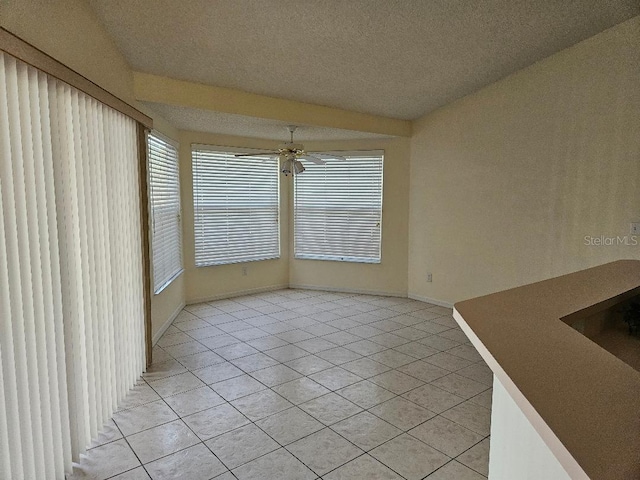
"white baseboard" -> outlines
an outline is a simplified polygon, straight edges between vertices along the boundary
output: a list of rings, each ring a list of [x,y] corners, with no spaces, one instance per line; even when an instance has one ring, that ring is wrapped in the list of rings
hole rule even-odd
[[[289,284],[283,284],[279,285],[274,285],[263,287],[232,292],[216,295],[193,299],[187,300],[186,304],[188,305],[230,298],[253,294],[285,289],[289,288]]]
[[[290,288],[295,289],[311,290],[344,293],[363,294],[367,295],[386,296],[407,298],[407,294],[403,292],[375,291],[371,290],[353,289],[325,286],[298,284],[282,284],[280,285],[275,285],[226,293],[217,295],[188,300],[186,303],[188,305],[231,298],[241,296],[272,291]]]
[[[183,301],[170,316],[167,320],[160,328],[152,338],[152,344],[154,347],[165,332],[171,325],[175,319],[186,305]]]
[[[341,293],[348,293],[369,295],[399,297],[407,298],[407,294],[403,292],[374,291],[370,290],[354,289],[337,287],[323,286],[299,284],[290,284],[288,288],[296,289],[325,291]]]
[[[408,294],[408,298],[440,306],[448,308],[453,308],[453,304],[452,303],[439,300],[427,297],[417,295],[413,294]]]

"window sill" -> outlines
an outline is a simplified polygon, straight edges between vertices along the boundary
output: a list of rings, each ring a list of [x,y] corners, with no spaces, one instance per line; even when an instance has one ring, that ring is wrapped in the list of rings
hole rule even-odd
[[[184,269],[182,268],[171,277],[163,284],[157,289],[154,291],[154,295],[158,295],[162,293],[174,280],[184,272]]]
[[[302,256],[296,255],[293,259],[300,260],[313,260],[330,261],[343,262],[354,263],[377,264],[381,264],[381,258],[371,258],[371,259],[352,257],[338,257],[319,255],[306,255]]]

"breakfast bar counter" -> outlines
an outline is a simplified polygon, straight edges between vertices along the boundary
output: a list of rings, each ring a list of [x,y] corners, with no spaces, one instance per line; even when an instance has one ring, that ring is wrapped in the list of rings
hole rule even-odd
[[[455,304],[454,317],[494,373],[494,394],[489,478],[498,480],[539,479],[549,480],[562,479],[624,480],[640,479],[640,372],[574,328],[585,319],[594,318],[640,294],[640,260],[621,260],[585,270]]]

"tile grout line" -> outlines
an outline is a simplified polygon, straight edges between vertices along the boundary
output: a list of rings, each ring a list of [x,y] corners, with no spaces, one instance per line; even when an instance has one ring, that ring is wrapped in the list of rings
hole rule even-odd
[[[405,430],[400,429],[400,433],[388,439],[384,442],[368,450],[364,450],[358,446],[342,435],[331,428],[331,426],[353,417],[359,414],[364,412],[368,412],[372,414],[381,420],[387,423],[389,423],[385,420],[379,417],[372,412],[369,412],[369,409],[362,409],[364,408],[358,406],[362,410],[358,412],[344,418],[330,425],[327,425],[322,422],[312,414],[304,410],[300,409],[299,405],[294,404],[290,407],[286,409],[276,412],[259,419],[255,421],[250,419],[235,407],[231,402],[247,396],[252,395],[255,393],[258,393],[265,390],[259,390],[261,391],[251,393],[242,397],[238,397],[238,398],[231,401],[224,400],[228,404],[245,417],[252,424],[258,428],[262,431],[273,440],[282,448],[283,448],[293,455],[296,458],[308,468],[313,471],[309,466],[302,461],[302,460],[295,456],[295,454],[287,449],[287,445],[291,445],[291,444],[308,437],[320,431],[328,428],[329,429],[354,446],[363,452],[360,456],[364,454],[369,454],[370,451],[381,446],[390,441],[404,434],[406,434],[414,438],[422,443],[424,443],[419,439],[410,434],[409,431],[410,430],[429,421],[438,416],[440,416],[440,414],[436,414],[432,417],[414,426],[410,429],[405,431]],[[290,443],[285,445],[282,444],[272,437],[258,425],[255,422],[260,421],[287,410],[293,408],[297,408],[301,410],[308,415],[309,415],[321,424],[324,425],[322,426],[324,427],[317,431],[313,432]],[[204,443],[206,447],[210,450],[211,450],[205,442],[221,436],[248,425],[249,424],[245,424],[245,425],[238,427],[237,427],[233,429],[205,440],[202,440],[201,443]],[[311,401],[328,395],[331,393],[335,393],[346,400],[349,401],[349,400],[341,396],[337,391],[343,388],[346,388],[346,386],[344,387],[339,387],[338,389],[332,390],[324,394],[309,400],[307,401]],[[436,448],[430,445],[425,443],[425,445],[430,446],[428,447],[433,448],[445,455],[450,459],[448,463],[464,453],[465,452],[461,452],[458,456],[454,457],[450,457],[444,452],[442,452]],[[388,401],[397,398],[402,398],[401,395],[403,394],[397,395],[399,394],[394,394],[395,396],[388,400],[385,401]],[[483,438],[469,448],[471,448],[479,443],[485,439]],[[187,425],[187,426],[200,440],[200,437]],[[394,470],[389,466],[387,465],[382,462],[379,462],[392,470]],[[258,457],[256,457],[256,459],[268,454],[273,452],[269,452],[265,454]],[[220,459],[216,456],[223,464],[226,468],[226,464]],[[267,390],[271,390],[270,388],[265,385],[266,389]],[[468,428],[461,425],[460,426],[462,427],[468,430],[470,430]],[[452,422],[457,424],[457,422],[448,419],[446,420],[452,421]],[[256,460],[254,459],[253,459],[248,462],[245,462],[245,464],[250,462],[251,461]],[[238,468],[244,464],[235,467],[233,468]],[[181,421],[183,417],[178,416]],[[345,464],[343,464],[337,467],[336,468],[336,469],[343,465]],[[304,376],[306,377],[301,377],[304,378],[308,378],[308,376]],[[348,461],[354,460],[356,457]],[[163,399],[164,401],[164,397],[160,397]],[[404,400],[411,401],[407,399],[406,399]],[[171,422],[167,422],[164,424],[169,423]],[[373,405],[375,406],[379,405],[378,403],[377,405]],[[168,404],[167,407],[168,405],[170,409],[171,408]],[[215,455],[213,451],[211,452]],[[231,377],[234,378],[238,378],[236,377]],[[149,427],[152,428],[156,428],[154,427]],[[190,447],[185,447],[188,448],[192,448]],[[197,388],[201,388],[203,387],[199,387]],[[421,387],[417,387],[415,388],[419,388]],[[384,403],[386,402],[382,402],[380,403]],[[177,416],[177,412],[173,412],[176,413]],[[441,418],[445,418],[447,417],[443,417]],[[464,451],[466,452],[468,449]],[[277,392],[273,392],[276,393],[277,395]],[[355,382],[358,383],[360,382]],[[349,386],[351,385],[346,385]],[[185,392],[180,392],[183,393]],[[404,392],[407,393],[409,392]],[[305,403],[307,402],[302,402]],[[374,407],[369,407],[372,408]],[[176,420],[171,420],[174,421]],[[156,425],[159,426],[161,425]],[[138,433],[140,432],[135,432]],[[473,432],[476,433],[478,432]],[[178,452],[173,452],[176,453]],[[163,458],[165,457],[160,457]],[[349,462],[344,462],[347,463]],[[329,473],[331,472],[326,472]]]
[[[331,428],[331,425],[337,424],[354,416],[364,412],[368,412],[383,421],[389,423],[383,418],[377,416],[374,412],[370,412],[370,409],[389,401],[397,398],[401,398],[408,401],[413,404],[419,406],[417,407],[425,408],[418,404],[416,404],[410,400],[401,396],[417,388],[422,388],[420,386],[408,391],[401,394],[396,394],[393,392],[390,393],[394,393],[394,397],[379,403],[371,407],[367,408],[363,408],[356,404],[353,404],[357,406],[362,410],[358,412],[341,419],[338,421],[330,425],[325,424],[311,414],[300,408],[299,404],[292,404],[292,406],[274,413],[270,414],[255,421],[250,419],[234,406],[231,402],[260,392],[269,390],[273,391],[272,388],[265,385],[260,382],[261,384],[265,386],[265,389],[242,396],[230,401],[227,400],[222,397],[225,403],[211,407],[212,408],[226,404],[230,405],[233,408],[246,418],[252,424],[253,424],[262,431],[275,441],[277,444],[286,449],[286,445],[283,445],[273,438],[265,431],[258,425],[255,423],[257,422],[278,414],[282,412],[293,408],[297,408],[313,418],[324,426],[321,430],[328,428],[358,448],[362,450],[361,448],[354,444],[346,438]],[[460,426],[477,434],[479,432],[475,432],[467,427],[458,423],[454,421],[441,416],[441,413],[444,413],[449,410],[469,400],[467,399],[460,403],[453,406],[448,409],[440,413],[431,412],[436,414],[434,416],[420,423],[415,425],[407,430],[400,429],[401,433],[398,434],[379,445],[375,447],[376,448],[394,439],[403,434],[409,435],[419,441],[423,443],[420,439],[415,437],[409,433],[409,430],[413,429],[439,416]],[[184,422],[183,417],[178,414],[170,405],[166,403],[165,398],[155,391],[151,385],[148,386],[153,389],[163,402],[169,409],[176,414],[178,418],[170,421],[159,424],[137,432],[130,434],[133,435],[146,431],[150,430],[159,426],[165,425],[174,421],[179,420],[189,428],[199,440],[201,437],[199,436]],[[306,403],[310,401],[318,399],[328,395],[334,393],[338,395],[342,398],[351,403],[353,403],[348,399],[344,397],[337,391],[360,382],[356,382],[349,385],[332,390],[330,390],[326,393],[308,400],[301,403]],[[206,440],[202,440],[198,443],[204,443],[210,440],[231,432],[240,428],[247,425],[248,424],[232,429],[228,431],[207,439]],[[147,405],[151,403],[157,402],[159,400],[155,400],[139,405],[137,405],[125,410],[129,410],[133,408],[138,408],[136,407]],[[183,450],[190,448],[196,445],[192,445],[192,446],[181,449],[177,451],[154,460],[155,461]],[[180,392],[173,395],[167,396],[169,397],[177,395],[198,389],[199,388],[203,388],[202,386],[194,389],[188,390],[184,392]],[[320,430],[312,433],[294,441],[294,442],[300,440],[314,434]],[[488,437],[484,437],[484,438],[480,440],[470,447],[471,448],[476,445]],[[207,410],[205,409],[198,412],[194,412],[186,416],[192,415]],[[454,457],[450,457],[452,460],[456,458],[463,453],[462,451],[458,456]],[[368,453],[372,449],[368,450],[363,450],[364,453]],[[434,448],[439,451],[437,448],[425,443],[427,445],[432,448]],[[116,422],[116,426],[122,434],[120,428]],[[309,378],[308,376],[304,376],[300,378]],[[360,381],[368,381],[367,379],[363,379]],[[209,384],[204,386],[211,388]],[[445,452],[440,452],[442,453],[448,456]],[[280,396],[277,392],[273,392]],[[123,435],[123,438],[128,438]],[[147,383],[143,378],[142,380]],[[112,443],[111,441],[106,443]],[[233,378],[238,378],[236,377],[230,377]],[[283,383],[288,383],[287,381]],[[206,444],[204,445],[208,448]],[[211,452],[215,455],[213,451]],[[212,389],[215,392],[216,391]],[[141,461],[142,466],[143,465]],[[287,397],[282,397],[285,398]],[[485,407],[480,407],[483,408]],[[118,440],[113,440],[116,441]],[[136,456],[137,458],[137,453]],[[223,464],[224,466],[224,461]],[[239,467],[234,467],[237,468]]]
[[[280,384],[273,385],[271,388],[254,377],[249,373],[243,370],[244,373],[242,374],[231,377],[225,380],[220,380],[223,381],[230,380],[234,378],[237,378],[243,375],[248,375],[252,378],[260,383],[264,386],[265,386],[265,389],[254,392],[235,398],[231,401],[227,400],[222,397],[224,401],[230,404],[232,402],[240,399],[254,394],[255,393],[259,393],[260,391],[269,390],[273,391],[273,392],[282,397],[277,391],[273,390],[273,387],[276,387],[290,382],[284,382]],[[391,391],[389,392],[394,393],[394,397],[389,399],[384,402],[380,402],[380,404],[376,404],[375,406],[379,405],[388,401],[392,400],[396,398],[401,398],[421,408],[427,408],[417,403],[416,403],[409,399],[404,396],[412,391],[422,387],[426,385],[431,385],[431,383],[429,382],[424,382],[424,384],[411,389],[399,394]],[[388,390],[383,387],[378,385],[373,382],[369,381],[371,380],[369,379],[373,377],[365,378],[361,377],[360,376],[361,380],[348,385],[343,386],[336,389],[331,390],[331,389],[326,393],[317,397],[307,400],[310,401],[315,399],[329,394],[330,393],[335,393],[341,397],[348,401],[351,401],[345,397],[344,397],[337,391],[357,383],[359,383],[363,381],[367,381],[384,389],[388,391],[390,390]],[[468,401],[478,395],[485,392],[491,388],[492,387],[487,387],[486,389],[481,392],[478,393],[478,394],[466,399],[463,399],[463,401],[456,404],[439,413],[434,412],[436,417],[437,416],[441,416],[441,414],[454,408],[459,405]],[[218,393],[210,386],[220,382],[214,382],[210,384],[205,384],[201,386],[195,387],[195,388],[176,393],[172,395],[168,395],[167,397],[175,396],[178,395],[201,388],[205,386],[210,388],[214,393]],[[158,400],[152,400],[154,401],[144,403],[139,405],[136,405],[124,410],[129,410],[133,408],[136,408],[140,406],[146,405],[154,402]],[[142,378],[143,381],[149,385],[149,387],[153,389],[158,395],[160,398],[164,400],[164,397],[157,392],[153,387],[153,386],[148,384],[146,380]],[[311,375],[330,369],[330,368],[339,367],[339,365],[334,365],[331,367],[327,367],[326,369],[315,372]],[[302,378],[307,378],[315,383],[318,383],[307,375],[302,374]],[[468,427],[461,425],[453,420],[447,419],[448,420],[453,422],[463,427],[464,428],[468,429]],[[263,418],[267,418],[270,416],[276,414],[280,412],[276,412],[273,414],[269,415]],[[383,372],[386,373],[396,370],[397,369],[392,369],[387,372]],[[194,412],[191,414],[199,413],[201,411],[207,410],[205,409],[198,412]],[[279,363],[279,365],[283,365],[287,366],[283,363]],[[327,388],[325,385],[319,384],[325,388]],[[192,373],[189,371],[185,372],[182,373]],[[294,404],[291,405],[298,407],[298,405]],[[482,408],[486,408],[480,405],[477,405]],[[368,409],[362,409],[368,411],[370,410]],[[372,412],[371,412],[374,416],[376,414]],[[232,362],[226,361],[230,364]],[[210,366],[214,366],[217,364],[214,364]],[[381,420],[385,421],[387,420],[385,420],[381,418]],[[452,373],[456,373],[454,372],[450,372],[449,374]],[[157,379],[159,380],[163,380],[164,378],[162,379]],[[298,379],[294,379],[293,381],[297,380]],[[144,429],[146,430],[141,430],[144,431],[149,429]],[[437,387],[435,388],[441,388],[439,387],[435,386]],[[365,358],[369,358],[367,357],[362,357]],[[164,377],[167,378],[171,378],[169,377]],[[451,392],[446,392],[449,393],[453,393]],[[164,422],[167,423],[171,423],[169,422]],[[346,362],[344,363],[348,363],[350,362]],[[271,367],[267,367],[265,368],[269,368]],[[417,377],[413,377],[411,378],[415,378]],[[437,378],[441,378],[443,377],[439,377]],[[149,428],[153,428],[155,427],[151,427]],[[141,432],[137,432],[135,433],[139,433]],[[299,357],[302,358],[304,357]],[[273,365],[276,366],[278,365]],[[206,368],[208,367],[203,367]],[[400,372],[403,373],[405,372]],[[307,402],[302,402],[305,403]],[[369,407],[372,408],[374,407]],[[181,418],[183,417],[178,417]],[[445,418],[447,417],[442,417]],[[155,425],[158,426],[160,425]]]
[[[416,405],[421,408],[426,408],[421,405],[416,403],[405,397],[403,396],[418,388],[420,388],[425,385],[429,385],[432,383],[428,382],[424,382],[424,384],[409,390],[400,394],[395,394],[397,393],[393,392],[390,393],[394,393],[395,397],[385,401],[389,401],[395,398],[399,397],[412,403]],[[244,375],[248,375],[252,378],[253,378],[260,383],[265,386],[265,390],[269,390],[273,391],[280,396],[281,396],[279,393],[274,391],[272,387],[270,387],[256,379],[248,372],[244,371],[239,366],[238,368],[244,372],[243,374],[232,377],[231,376],[228,380],[230,380],[234,378],[238,378],[240,376]],[[329,389],[329,392],[326,393],[318,397],[314,397],[313,399],[309,399],[308,401],[314,400],[315,398],[319,398],[326,395],[330,393],[335,393],[346,400],[350,401],[344,397],[337,391],[354,384],[352,383],[348,385],[334,389],[333,390]],[[465,399],[461,402],[460,402],[441,412],[434,415],[439,416],[441,416],[441,413],[445,413],[447,411],[452,409],[459,405],[468,401],[473,397],[468,398],[470,399]],[[229,401],[223,398],[226,402],[230,404],[234,401],[259,392],[260,391],[256,392],[253,392],[246,395],[241,396]],[[183,392],[179,392],[173,395],[169,395],[172,396],[177,395],[200,388],[202,388],[202,386],[200,386],[195,388],[187,390]],[[326,369],[315,372],[311,375],[327,370],[331,368],[338,367],[341,365],[339,363],[338,365],[334,365],[331,367],[327,367]],[[211,384],[205,384],[204,386],[211,388],[215,393],[215,389],[210,386],[212,385],[219,382],[215,382]],[[359,381],[353,383],[359,383],[361,381],[371,381],[368,379],[373,377],[365,378],[359,377],[362,379]],[[304,376],[300,378],[307,378],[312,381],[316,383],[313,379],[308,376],[310,375],[302,375]],[[459,425],[464,428],[469,429],[463,425],[461,425],[453,420],[446,419],[453,422]],[[483,393],[492,387],[487,387],[486,389],[481,392],[477,394]],[[263,418],[267,418],[270,416],[276,414],[280,412],[276,412],[273,414],[269,415]],[[281,362],[277,365],[283,365],[287,366],[283,363]],[[164,399],[157,391],[156,393],[163,399]],[[390,371],[398,370],[392,368]],[[232,361],[228,361],[228,360],[225,362],[232,363]],[[186,372],[182,372],[185,373],[189,373],[192,371],[188,371]],[[452,373],[456,373],[454,372],[449,372],[447,375]],[[153,389],[153,385],[149,385],[152,389]],[[362,410],[369,411],[369,409],[368,409],[364,409]],[[320,384],[321,385],[326,388],[328,388],[324,385]],[[376,414],[372,412],[371,412],[374,416]],[[294,404],[292,404],[297,407],[299,406]],[[381,418],[381,420],[385,421],[387,420],[385,420]],[[364,358],[369,358],[367,357],[361,357]],[[242,357],[237,357],[240,358],[244,358]],[[226,381],[227,380],[222,380],[222,381]],[[137,406],[136,407],[132,407],[132,408],[136,408]],[[171,423],[169,422],[164,422],[167,423]],[[419,361],[421,360],[417,360],[415,361]],[[344,363],[348,363],[350,362],[346,362]],[[265,368],[269,368],[271,367],[267,367]],[[166,377],[164,378],[168,378],[170,377]],[[287,383],[289,382],[285,382],[283,383]],[[275,385],[273,386],[277,386],[279,385]],[[151,403],[153,402],[149,402],[147,403]],[[384,403],[386,402],[382,402],[380,403]],[[483,408],[485,407],[479,406]],[[199,412],[195,412],[193,413],[197,413]],[[153,428],[155,427],[151,427],[149,428]],[[371,382],[374,383],[375,385],[375,382]],[[384,387],[380,387],[383,388],[384,390]],[[313,355],[315,354],[310,354]],[[299,357],[302,358],[304,357]],[[411,362],[414,363],[416,362]],[[388,372],[383,372],[386,373]],[[405,372],[400,372],[403,373]],[[412,377],[415,378],[417,377]],[[441,387],[436,387],[439,388]],[[450,393],[452,392],[447,392]],[[307,402],[302,402],[305,403]],[[374,407],[369,407],[372,408]],[[181,418],[183,417],[178,417]],[[442,417],[445,418],[447,417]],[[140,432],[135,432],[138,433]]]

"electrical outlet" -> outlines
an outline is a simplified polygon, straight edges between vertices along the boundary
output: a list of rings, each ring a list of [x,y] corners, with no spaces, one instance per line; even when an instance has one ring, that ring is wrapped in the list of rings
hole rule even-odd
[[[428,282],[432,282],[432,273],[427,273],[426,280]]]
[[[640,222],[634,222],[630,224],[630,234],[633,235],[640,235]]]
[[[242,276],[247,276],[248,272],[248,268],[247,266],[243,266],[242,269]]]

